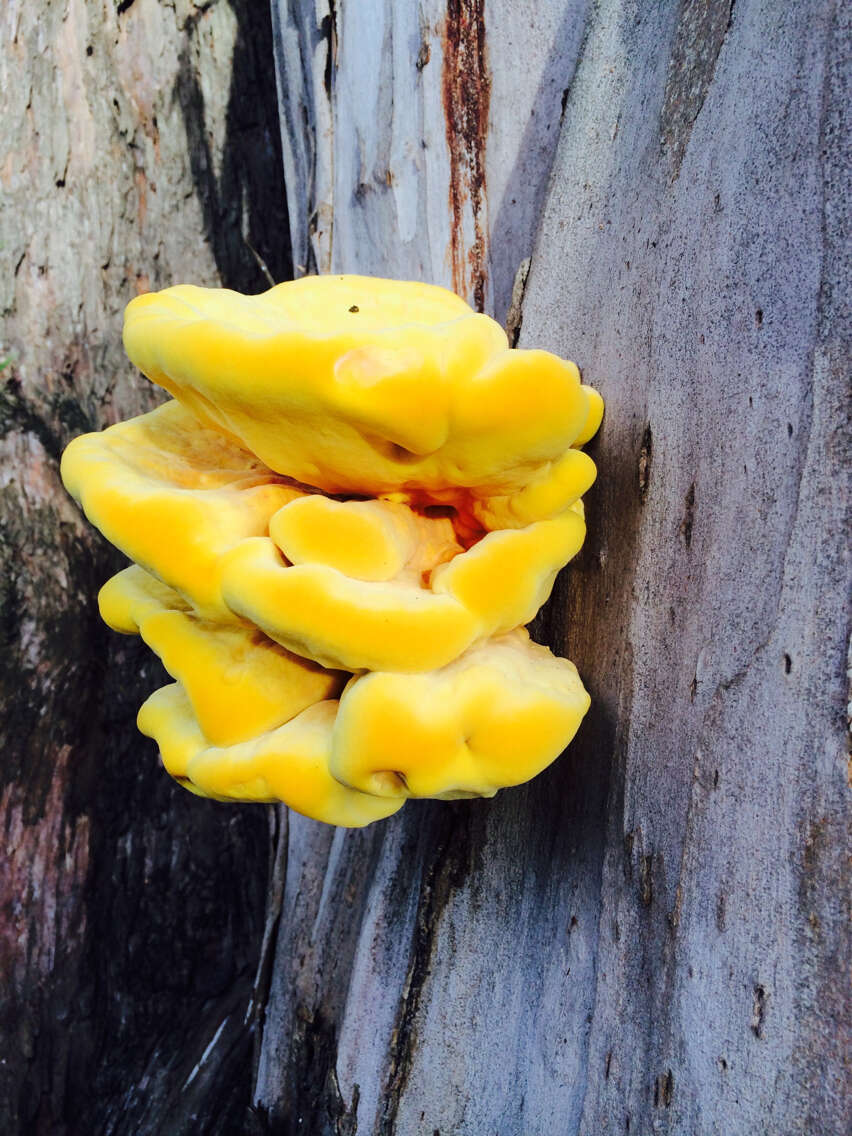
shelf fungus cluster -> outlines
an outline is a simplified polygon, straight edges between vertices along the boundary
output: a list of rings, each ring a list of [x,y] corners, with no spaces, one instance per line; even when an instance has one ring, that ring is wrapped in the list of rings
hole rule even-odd
[[[543,351],[509,349],[501,327],[440,287],[351,276],[324,276],[283,284],[258,297],[182,285],[134,299],[126,311],[124,341],[131,360],[174,399],[145,415],[74,440],[63,455],[62,479],[94,525],[134,563],[107,582],[98,596],[102,617],[115,631],[141,635],[175,681],[151,695],[139,711],[139,729],[157,741],[167,771],[194,793],[218,799],[284,802],[306,815],[337,825],[361,826],[397,811],[408,797],[482,797],[531,778],[558,756],[575,733],[590,702],[573,664],[531,641],[524,628],[548,597],[558,570],[578,552],[585,534],[581,497],[595,478],[595,465],[579,447],[598,429],[603,404],[571,364]]]

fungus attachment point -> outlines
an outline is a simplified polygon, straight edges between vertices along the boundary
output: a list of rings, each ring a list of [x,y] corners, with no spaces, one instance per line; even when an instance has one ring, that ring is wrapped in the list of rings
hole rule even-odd
[[[523,627],[547,599],[557,573],[580,549],[586,531],[581,497],[595,479],[594,462],[579,449],[600,425],[604,404],[571,364],[543,351],[509,349],[503,329],[450,292],[429,285],[352,276],[323,276],[278,285],[259,297],[183,285],[135,298],[126,311],[124,341],[132,361],[176,399],[143,416],[74,440],[63,455],[62,478],[91,521],[135,563],[105,584],[99,598],[103,619],[118,632],[141,635],[176,681],[151,695],[139,713],[139,728],[157,741],[166,768],[178,782],[199,795],[224,800],[279,800],[320,821],[356,827],[390,815],[409,797],[483,797],[532,777],[557,756],[575,733],[590,702],[573,665],[530,641]]]

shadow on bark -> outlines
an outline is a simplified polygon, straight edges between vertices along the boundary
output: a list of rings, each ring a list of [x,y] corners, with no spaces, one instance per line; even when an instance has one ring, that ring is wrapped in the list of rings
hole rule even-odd
[[[191,42],[205,9],[200,9],[184,23],[186,42],[180,58],[180,69],[174,93],[184,119],[192,177],[203,212],[205,227],[223,286],[247,293],[256,293],[292,277],[292,267],[276,91],[268,76],[273,75],[270,16],[267,6],[247,0],[227,0],[237,22],[225,132],[218,177],[206,122],[204,95],[190,56]]]

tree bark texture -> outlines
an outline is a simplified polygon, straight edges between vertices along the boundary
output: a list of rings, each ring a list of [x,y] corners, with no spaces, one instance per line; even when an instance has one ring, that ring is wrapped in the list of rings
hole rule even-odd
[[[568,754],[532,783],[489,802],[409,803],[398,816],[360,832],[334,831],[292,815],[282,827],[276,863],[284,897],[267,924],[276,941],[255,1093],[269,1132],[442,1134],[659,1133],[683,1134],[838,1133],[848,1130],[849,789],[844,720],[848,631],[848,305],[844,308],[850,165],[842,143],[849,17],[830,0],[678,0],[652,5],[613,0],[512,5],[499,0],[418,3],[278,0],[273,5],[291,240],[297,269],[366,272],[444,282],[503,319],[519,264],[532,256],[527,286],[509,321],[525,344],[573,357],[608,402],[603,428],[592,446],[600,480],[589,496],[587,544],[536,625],[538,634],[577,663],[594,703]]]
[[[58,478],[58,457],[69,438],[150,408],[158,396],[127,363],[121,348],[121,311],[135,293],[183,280],[259,291],[268,285],[257,256],[279,280],[290,272],[268,9],[245,0],[208,3],[84,0],[30,4],[9,0],[0,6],[0,242],[5,268],[0,281],[0,447],[0,544],[2,600],[0,829],[4,848],[0,880],[0,1131],[8,1134],[234,1132],[250,1102],[253,992],[267,881],[268,816],[262,809],[209,807],[172,784],[133,725],[137,706],[164,677],[138,642],[113,636],[99,621],[96,590],[121,564],[69,501]]]
[[[478,0],[272,0],[287,209],[284,205],[267,7],[246,0],[14,3],[0,10],[0,245],[4,253],[0,390],[2,611],[0,820],[6,848],[0,880],[0,1130],[8,1132],[411,1134],[838,1133],[848,1129],[849,791],[844,725],[848,593],[848,312],[844,282],[850,163],[842,148],[848,18],[829,0],[667,0],[663,3]],[[214,806],[172,787],[132,723],[139,702],[163,677],[140,646],[101,627],[93,595],[119,563],[64,496],[57,459],[69,437],[150,407],[157,397],[122,358],[119,313],[133,293],[185,280],[257,290],[295,270],[367,272],[443,282],[510,325],[511,337],[573,357],[608,401],[603,430],[592,447],[601,475],[588,500],[589,540],[535,626],[538,636],[576,661],[593,697],[592,712],[569,752],[537,781],[487,802],[417,803],[363,832],[336,831],[282,811]]]

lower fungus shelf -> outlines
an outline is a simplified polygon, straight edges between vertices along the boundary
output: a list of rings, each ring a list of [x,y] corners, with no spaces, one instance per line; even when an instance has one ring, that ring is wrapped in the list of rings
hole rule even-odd
[[[178,683],[157,690],[143,705],[138,716],[139,729],[156,740],[166,769],[173,777],[196,794],[224,801],[283,802],[308,817],[342,827],[360,827],[395,813],[405,801],[375,797],[347,787],[332,777],[328,769],[328,749],[338,704],[327,701],[316,703],[282,726],[254,738],[225,747],[212,746],[202,732],[185,691]]]
[[[180,595],[165,587],[137,566],[131,566],[108,581],[98,596],[103,618],[113,629],[139,633],[148,646],[158,655],[169,674],[182,684],[211,744],[228,745],[273,729],[316,702],[338,696],[350,675],[329,669],[286,650],[253,627],[211,622],[183,609]]]
[[[393,813],[410,797],[453,798],[494,795],[500,788],[529,780],[559,755],[573,737],[590,703],[574,666],[531,641],[524,631],[519,630],[476,647],[441,670],[415,675],[375,672],[351,678],[338,700],[319,700],[275,728],[227,745],[212,745],[206,729],[207,709],[198,710],[181,682],[157,690],[139,710],[139,730],[157,740],[166,769],[179,781],[200,794],[223,800],[283,801],[297,811],[332,824],[357,827]]]
[[[139,728],[158,742],[166,769],[184,786],[201,795],[223,800],[281,801],[314,818],[341,825],[358,826],[390,814],[409,797],[455,798],[494,795],[500,788],[528,780],[558,756],[572,738],[590,702],[572,662],[553,656],[520,628],[472,647],[443,667],[424,673],[377,671],[347,675],[288,652],[252,626],[221,625],[192,613],[179,595],[135,564],[116,575],[102,588],[99,599],[103,619],[116,630],[140,634],[177,682],[154,693],[139,711]]]

